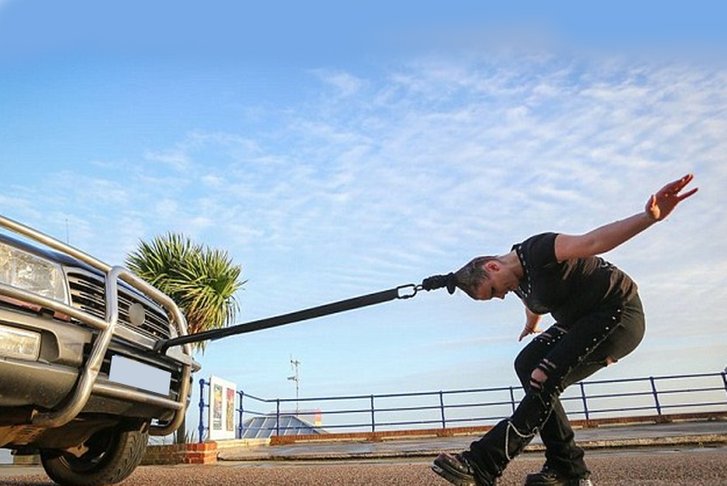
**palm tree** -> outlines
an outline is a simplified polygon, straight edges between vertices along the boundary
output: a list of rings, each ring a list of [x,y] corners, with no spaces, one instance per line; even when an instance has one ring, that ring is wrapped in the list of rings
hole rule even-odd
[[[246,282],[240,279],[242,271],[240,266],[234,264],[226,252],[195,244],[188,238],[180,234],[168,233],[149,242],[141,241],[138,248],[127,257],[126,266],[134,273],[171,297],[185,314],[190,334],[224,327],[235,321],[239,306],[234,295]],[[204,351],[205,343],[195,343],[196,349]]]
[[[193,243],[189,238],[181,234],[169,232],[165,235],[156,237],[150,242],[140,241],[138,248],[127,256],[126,266],[134,273],[154,286],[174,300],[184,314],[188,324],[189,334],[224,327],[233,323],[240,308],[234,294],[246,283],[241,278],[242,268],[234,264],[226,252]],[[184,442],[185,428],[184,423],[177,432],[177,443]],[[205,342],[193,343],[195,350],[204,352]]]

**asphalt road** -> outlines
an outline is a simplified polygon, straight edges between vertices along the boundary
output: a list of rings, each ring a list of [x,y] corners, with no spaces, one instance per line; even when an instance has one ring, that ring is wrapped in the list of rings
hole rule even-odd
[[[208,466],[144,466],[137,469],[132,476],[121,484],[125,486],[173,485],[186,486],[328,486],[345,485],[398,486],[421,485],[444,486],[448,484],[430,471],[428,459],[401,459],[349,461],[301,461],[223,462]],[[689,449],[675,448],[605,451],[590,451],[587,456],[589,466],[592,470],[594,483],[599,486],[616,485],[698,485],[721,486],[727,485],[727,447]],[[2,466],[0,470],[0,486],[52,486],[53,484],[39,468],[20,468],[16,466]],[[527,453],[514,460],[498,485],[507,486],[521,485],[526,474],[539,469],[542,462],[542,454]]]

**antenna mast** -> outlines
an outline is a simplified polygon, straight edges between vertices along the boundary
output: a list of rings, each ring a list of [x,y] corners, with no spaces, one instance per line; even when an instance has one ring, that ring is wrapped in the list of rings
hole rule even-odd
[[[299,365],[302,364],[298,360],[293,358],[291,354],[290,363],[293,371],[293,375],[288,377],[287,380],[295,382],[296,398],[296,415],[299,415],[299,384],[300,380],[299,371]]]

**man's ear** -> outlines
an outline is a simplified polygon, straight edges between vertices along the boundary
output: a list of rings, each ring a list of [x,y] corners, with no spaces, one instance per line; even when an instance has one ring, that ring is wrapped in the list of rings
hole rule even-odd
[[[500,271],[501,267],[500,263],[496,260],[490,260],[485,263],[484,267],[486,271],[491,272],[495,272]]]

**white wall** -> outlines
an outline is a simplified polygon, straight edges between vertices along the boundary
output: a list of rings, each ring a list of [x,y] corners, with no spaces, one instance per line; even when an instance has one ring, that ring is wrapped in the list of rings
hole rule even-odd
[[[12,464],[13,460],[13,458],[9,449],[0,449],[0,464]]]

